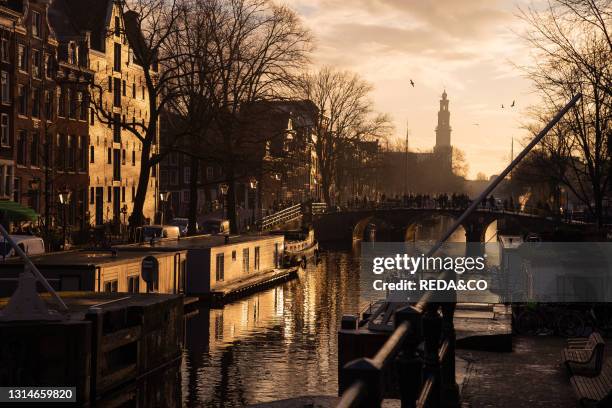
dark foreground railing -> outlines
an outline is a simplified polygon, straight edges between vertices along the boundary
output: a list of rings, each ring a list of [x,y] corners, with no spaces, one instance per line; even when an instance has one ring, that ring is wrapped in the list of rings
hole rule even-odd
[[[361,358],[350,362],[342,368],[340,388],[341,400],[337,407],[379,407],[389,390],[386,380],[393,376],[396,380],[402,407],[451,407],[460,405],[455,377],[455,333],[453,320],[455,303],[439,303],[432,301],[432,293],[424,296],[417,304],[403,307],[394,312],[394,331],[373,358]]]

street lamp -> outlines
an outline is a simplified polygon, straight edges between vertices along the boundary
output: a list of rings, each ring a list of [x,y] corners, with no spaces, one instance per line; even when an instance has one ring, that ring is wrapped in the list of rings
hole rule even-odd
[[[257,205],[256,188],[257,190],[258,181],[255,177],[251,177],[249,181],[249,185],[251,189],[252,191],[253,189],[253,195],[252,216],[252,224],[254,225],[256,220],[255,219],[255,210]]]
[[[224,219],[226,218],[225,211],[226,204],[225,202],[227,194],[229,189],[229,185],[226,183],[221,183],[218,188],[219,188],[219,192],[222,197],[222,218]]]
[[[170,193],[165,191],[159,193],[159,196],[161,204],[161,220],[160,218],[161,225],[164,225],[164,219],[166,208],[166,203],[170,197]]]
[[[67,208],[69,204],[71,197],[71,192],[67,190],[59,191],[58,197],[59,201],[63,208],[63,249],[66,249],[67,235]]]

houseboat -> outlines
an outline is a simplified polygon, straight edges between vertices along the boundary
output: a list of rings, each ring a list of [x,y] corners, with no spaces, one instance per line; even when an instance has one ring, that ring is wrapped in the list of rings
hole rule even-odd
[[[196,296],[206,300],[227,300],[296,276],[296,268],[285,268],[283,262],[285,247],[285,239],[283,235],[204,235],[184,238],[177,240],[163,240],[156,242],[146,242],[124,246],[126,250],[135,251],[187,251],[185,293],[190,296]]]
[[[273,232],[272,234],[283,235],[285,239],[285,248],[283,260],[283,263],[286,267],[299,266],[305,269],[310,261],[317,263],[319,255],[319,245],[315,238],[314,231],[313,229],[302,229],[300,230],[282,230]]]
[[[177,294],[184,293],[186,278],[185,274],[187,253],[181,250],[144,253],[140,251],[133,251],[117,249],[109,250],[79,250],[51,253],[29,257],[55,290],[60,291],[80,291]],[[12,258],[0,263],[0,296],[10,296],[17,287],[17,279],[25,266],[20,258]]]

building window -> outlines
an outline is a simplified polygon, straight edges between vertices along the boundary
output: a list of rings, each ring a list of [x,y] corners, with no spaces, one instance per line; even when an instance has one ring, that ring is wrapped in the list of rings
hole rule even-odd
[[[16,163],[20,165],[26,165],[26,154],[27,132],[24,130],[20,130],[17,135],[16,145],[17,147],[17,152]]]
[[[113,103],[115,107],[121,107],[121,80],[118,78],[113,78],[114,82],[113,87],[114,85],[114,94]]]
[[[184,183],[189,184],[190,182],[190,172],[191,168],[189,167],[185,167],[184,170]]]
[[[27,72],[28,66],[28,62],[27,49],[25,45],[23,44],[18,44],[17,49],[17,56],[18,68],[22,71]]]
[[[69,63],[73,65],[77,65],[78,63],[78,49],[77,45],[73,42],[71,42],[69,46],[69,53],[68,60],[69,58]]]
[[[95,163],[95,149],[93,145],[91,145],[90,148],[90,163]]]
[[[232,253],[232,261],[236,261],[237,255],[237,254],[236,250],[233,250]]]
[[[94,187],[90,187],[90,195],[89,200],[90,204],[94,204],[95,202],[95,189]]]
[[[132,150],[132,166],[135,166],[136,164],[136,152],[135,150],[136,149]]]
[[[1,86],[1,99],[3,104],[10,104],[10,89],[9,76],[8,72],[4,71],[2,71],[0,76]]]
[[[113,91],[113,79],[110,75],[108,78],[108,91],[111,92]]]
[[[37,131],[33,132],[31,136],[30,151],[30,164],[33,166],[38,166],[39,164],[39,155],[40,137]]]
[[[39,118],[40,114],[41,94],[41,89],[39,88],[33,88],[32,91],[32,117],[37,118]]]
[[[25,85],[20,84],[19,86],[18,84],[18,112],[20,115],[27,116],[28,97]]]
[[[112,202],[112,188],[113,187],[109,186],[107,188],[107,202]]]
[[[52,120],[53,118],[53,93],[49,91],[45,91],[45,116],[47,120]]]
[[[1,129],[0,138],[0,145],[3,147],[10,147],[10,121],[9,116],[10,115],[2,113],[0,117],[0,125]]]
[[[113,69],[117,72],[121,72],[121,44],[117,43],[114,43],[114,65]]]
[[[41,17],[40,13],[34,11],[33,13],[32,11],[32,21],[31,19],[32,27],[32,35],[36,37],[41,37]]]
[[[67,116],[66,115],[66,96],[65,89],[60,87],[59,91],[58,112],[58,116],[63,117]]]
[[[121,190],[121,200],[124,204],[126,200],[126,189],[124,185]]]
[[[178,178],[178,171],[176,170],[171,170],[170,173],[170,184],[175,186],[178,185],[179,181]]]
[[[113,293],[119,292],[118,291],[118,281],[116,280],[111,280],[113,281],[108,281],[104,283],[104,292]]]
[[[135,200],[135,186],[132,186],[131,189],[131,201],[134,202]]]
[[[118,114],[114,114],[113,119],[113,142],[117,143],[121,143],[121,116]]]
[[[86,96],[81,92],[77,92],[77,100],[79,107],[79,115],[78,115],[80,120],[85,121],[87,120],[88,105]]]
[[[112,164],[112,150],[113,149],[109,148],[107,150],[107,164]]]
[[[4,62],[9,62],[9,57],[10,53],[9,48],[9,39],[4,37],[0,39],[0,48],[1,60]]]
[[[75,141],[75,137],[72,135],[68,135],[67,139],[68,149],[68,170],[74,171],[76,166],[76,152],[77,150]]]
[[[128,279],[128,292],[131,293],[139,293],[139,283],[140,281],[139,276],[129,276]]]
[[[127,87],[126,82],[124,79],[122,82],[122,95],[125,96],[126,96],[127,91]]]
[[[136,98],[136,86],[135,81],[132,85],[132,97],[135,98]]]
[[[243,272],[248,273],[249,271],[249,248],[244,248],[243,251],[242,256]]]
[[[184,192],[183,190],[183,202],[188,203],[190,202],[190,192],[189,190],[185,190]]]
[[[210,166],[207,166],[206,171],[206,179],[209,180],[213,180],[214,176],[214,168]]]
[[[122,165],[125,165],[126,163],[126,150],[124,149],[122,149]]]
[[[260,269],[260,247],[258,246],[254,248],[254,270],[257,271]]]
[[[114,149],[113,152],[113,180],[116,181],[120,181],[121,179],[121,168],[120,153],[120,149]]]
[[[224,280],[224,255],[225,254],[221,253],[216,255],[215,276],[217,282],[220,282]]]
[[[66,151],[65,140],[65,139],[64,135],[58,133],[56,137],[56,139],[57,151],[63,153],[61,154],[57,154],[56,157],[56,166],[58,170],[63,170],[65,166],[65,162],[66,158],[64,152]]]
[[[119,16],[115,16],[114,21],[115,22],[114,27],[114,35],[119,37],[121,32],[120,19],[120,17]]]
[[[76,119],[77,101],[76,93],[74,92],[70,89],[68,89],[67,92],[67,98],[69,102],[69,110],[68,114],[69,118],[74,119]]]
[[[17,177],[15,177],[13,183],[13,201],[18,202],[20,202],[21,198],[21,179]]]
[[[41,55],[39,50],[32,50],[32,74],[35,78],[39,78],[42,76],[41,63]]]

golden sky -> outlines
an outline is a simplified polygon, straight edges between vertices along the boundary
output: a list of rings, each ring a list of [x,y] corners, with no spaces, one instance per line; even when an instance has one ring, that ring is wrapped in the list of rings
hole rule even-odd
[[[450,100],[452,144],[465,152],[470,167],[468,177],[473,178],[480,171],[488,176],[498,173],[509,161],[511,141],[515,137],[515,152],[525,135],[522,126],[526,122],[525,109],[536,101],[529,81],[515,64],[524,65],[531,61],[530,51],[519,35],[526,28],[518,16],[519,8],[531,4],[529,0],[283,0],[301,16],[316,38],[316,50],[313,60],[318,65],[328,64],[357,72],[374,85],[373,100],[376,110],[392,115],[396,137],[405,138],[407,120],[410,128],[410,150],[427,150],[433,148],[440,95],[445,88]],[[410,84],[410,78],[416,83],[414,89]],[[514,99],[517,106],[509,108]]]

